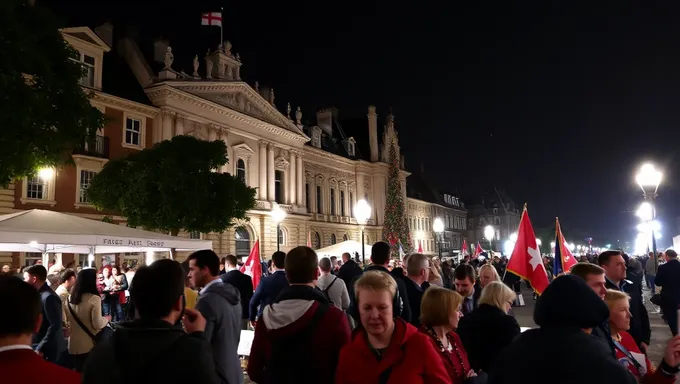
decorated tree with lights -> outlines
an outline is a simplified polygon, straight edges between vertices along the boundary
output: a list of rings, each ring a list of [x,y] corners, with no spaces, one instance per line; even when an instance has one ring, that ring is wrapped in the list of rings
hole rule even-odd
[[[384,216],[383,235],[385,240],[391,245],[393,255],[398,253],[399,244],[401,244],[405,252],[409,252],[412,248],[411,239],[407,219],[405,215],[405,210],[400,179],[399,160],[396,153],[396,145],[393,137],[390,142],[389,155],[389,167],[388,174],[385,211]]]

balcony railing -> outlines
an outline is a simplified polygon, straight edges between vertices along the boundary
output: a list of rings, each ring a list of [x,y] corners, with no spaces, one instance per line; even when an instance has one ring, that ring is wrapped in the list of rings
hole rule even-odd
[[[83,155],[102,158],[109,158],[109,138],[104,136],[97,135],[96,137],[87,140],[83,143],[77,146],[74,150],[74,154]]]

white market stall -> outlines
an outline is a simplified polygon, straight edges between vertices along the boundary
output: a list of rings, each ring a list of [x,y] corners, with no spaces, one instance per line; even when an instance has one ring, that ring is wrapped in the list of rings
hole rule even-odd
[[[320,257],[326,257],[335,256],[339,258],[343,253],[348,252],[354,257],[356,251],[361,257],[362,254],[361,243],[353,240],[348,240],[323,248],[316,250],[317,255]],[[371,256],[371,245],[364,243],[364,247],[365,253],[367,259]]]
[[[7,252],[34,252],[43,254],[43,263],[47,266],[47,256],[51,253],[95,254],[145,252],[162,252],[174,249],[178,251],[191,251],[203,249],[212,249],[212,241],[187,239],[108,223],[52,211],[35,209],[0,216],[0,251]]]

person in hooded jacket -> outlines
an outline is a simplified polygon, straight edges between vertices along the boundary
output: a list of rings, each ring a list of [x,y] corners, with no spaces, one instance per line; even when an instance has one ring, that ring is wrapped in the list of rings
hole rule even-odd
[[[614,357],[606,344],[588,334],[592,329],[603,323],[609,317],[609,311],[606,305],[590,287],[579,276],[565,275],[557,278],[549,285],[538,299],[534,312],[534,321],[541,328],[528,330],[517,337],[497,358],[489,373],[488,384],[543,384],[548,382],[552,384],[600,384],[604,383],[635,384],[636,380]]]
[[[226,378],[229,384],[243,384],[244,379],[237,350],[240,339],[242,311],[240,300],[240,294],[236,288],[230,284],[223,282],[219,274],[219,258],[213,250],[201,250],[191,254],[188,258],[190,271],[189,275],[195,288],[201,288],[196,308],[206,318],[205,336],[212,347],[216,365],[221,375]]]
[[[131,296],[136,304],[135,309],[137,316],[136,320],[119,323],[113,336],[99,343],[91,350],[82,374],[82,383],[87,384],[153,383],[176,384],[196,383],[221,384],[226,383],[225,379],[219,377],[210,346],[204,337],[205,320],[199,312],[185,308],[183,293],[184,287],[184,276],[181,266],[175,261],[164,259],[139,269],[131,286]],[[179,324],[182,319],[186,333]]]
[[[397,290],[397,282],[387,272],[377,271],[366,271],[355,283],[355,290],[360,316],[360,326],[354,330],[350,344],[346,345],[341,351],[337,367],[335,384],[451,384],[452,380],[447,371],[434,345],[424,333],[419,332],[417,328],[400,318],[395,316],[393,310],[393,298]]]

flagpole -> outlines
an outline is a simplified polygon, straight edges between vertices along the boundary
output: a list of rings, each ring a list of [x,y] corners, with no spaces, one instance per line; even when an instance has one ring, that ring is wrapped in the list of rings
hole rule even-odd
[[[223,45],[224,41],[223,36],[223,26],[224,22],[223,11],[223,7],[221,7],[221,16],[220,29],[221,33],[220,44],[223,48],[224,49]]]

